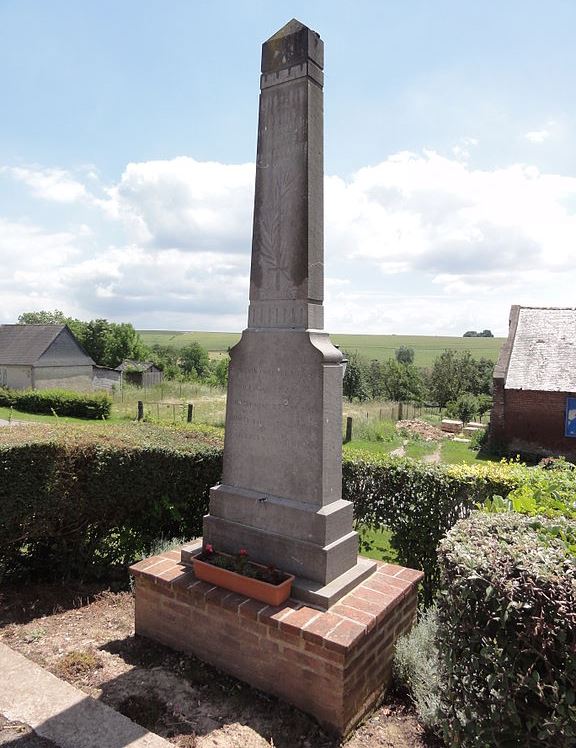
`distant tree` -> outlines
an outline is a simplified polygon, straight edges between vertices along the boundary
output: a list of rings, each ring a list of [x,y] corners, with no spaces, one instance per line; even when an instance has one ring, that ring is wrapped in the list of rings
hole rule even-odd
[[[470,393],[462,393],[456,400],[448,403],[447,411],[450,416],[455,417],[462,421],[465,424],[471,420],[478,411],[478,403],[476,397]]]
[[[109,324],[107,320],[103,319],[96,319],[84,324],[83,328],[78,337],[84,349],[97,364],[114,368],[122,362],[122,358],[112,366],[108,361],[108,357],[106,351],[108,345],[109,329]]]
[[[461,393],[473,391],[476,387],[477,373],[477,362],[472,356],[470,351],[456,351],[452,349],[447,349],[438,357],[434,361],[430,376],[430,393],[433,400],[443,407],[450,401],[455,401]]]
[[[97,319],[86,322],[66,316],[59,310],[52,311],[26,312],[21,314],[18,319],[19,324],[66,324],[86,352],[97,364],[113,368],[117,366],[125,359],[144,360],[149,351],[143,343],[140,337],[131,324],[127,323],[115,323],[102,319]]]
[[[419,402],[424,399],[424,383],[419,370],[412,364],[400,363],[398,360],[390,358],[382,365],[382,379],[385,396],[390,400],[398,402],[414,401]]]
[[[132,359],[138,361],[146,360],[148,358],[150,351],[144,344],[140,336],[130,323],[107,323],[107,327],[104,328],[103,333],[105,339],[103,365],[114,368],[120,364],[124,359]]]
[[[476,395],[484,394],[485,395],[490,395],[492,391],[494,364],[492,360],[483,357],[479,359],[472,359],[474,368],[470,367],[471,378],[466,384],[465,389]]]
[[[181,373],[181,370],[178,364],[178,352],[173,346],[165,346],[158,344],[153,344],[147,358],[157,366],[164,374],[164,378],[170,380],[176,380]]]
[[[344,354],[348,361],[343,382],[343,395],[351,402],[356,398],[361,401],[367,400],[369,396],[367,383],[366,368],[364,363],[357,354]]]
[[[191,343],[183,347],[180,351],[179,361],[182,371],[186,374],[199,379],[203,378],[210,372],[210,364],[208,351],[197,341],[192,341]]]
[[[398,362],[404,364],[413,364],[414,360],[414,349],[406,346],[400,346],[395,352],[395,357]]]
[[[493,333],[488,329],[486,329],[481,332],[473,331],[468,331],[464,333],[463,337],[494,337]]]
[[[477,411],[481,422],[485,413],[490,411],[493,403],[492,399],[489,395],[485,394],[479,394],[476,399],[477,399]]]
[[[58,310],[52,311],[25,312],[19,315],[17,324],[66,324],[70,318],[66,317],[62,311]]]
[[[366,386],[370,399],[381,399],[384,395],[384,387],[381,362],[377,360],[372,360],[368,366],[366,373]]]
[[[218,358],[213,368],[214,377],[218,385],[222,387],[226,387],[228,379],[228,375],[230,359],[228,355]]]

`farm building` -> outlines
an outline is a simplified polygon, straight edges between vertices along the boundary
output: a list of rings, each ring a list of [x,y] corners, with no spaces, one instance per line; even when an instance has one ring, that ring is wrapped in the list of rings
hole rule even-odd
[[[97,365],[95,365],[93,371],[93,390],[107,390],[109,391],[120,384],[122,373],[116,369]]]
[[[8,324],[0,326],[0,385],[16,389],[47,389],[58,388],[76,390],[92,390],[94,362],[83,350],[69,329],[66,325],[34,325]]]
[[[502,349],[494,371],[493,386],[493,403],[490,426],[490,440],[496,446],[503,446],[506,450],[536,455],[561,455],[576,461],[576,308],[541,308],[513,306],[510,314],[508,338]]]
[[[125,382],[136,386],[149,387],[153,386],[162,382],[163,378],[163,372],[151,362],[142,362],[130,360],[125,360],[116,370],[122,373]]]

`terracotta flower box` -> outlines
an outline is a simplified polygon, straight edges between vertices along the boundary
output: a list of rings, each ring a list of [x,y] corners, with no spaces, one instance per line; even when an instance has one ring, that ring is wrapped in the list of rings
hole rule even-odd
[[[278,606],[289,598],[294,577],[295,576],[281,572],[273,572],[279,576],[279,583],[274,583],[255,578],[221,566],[217,566],[210,562],[210,557],[222,557],[230,559],[230,563],[234,563],[234,557],[219,553],[209,554],[203,553],[192,559],[195,576],[201,580],[274,606]],[[272,573],[265,566],[252,562],[246,562],[247,566],[265,576]]]

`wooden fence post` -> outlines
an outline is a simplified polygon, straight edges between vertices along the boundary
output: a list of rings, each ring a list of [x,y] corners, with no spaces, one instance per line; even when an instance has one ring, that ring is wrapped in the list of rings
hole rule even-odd
[[[193,410],[193,405],[192,403],[188,403],[187,420],[188,424],[192,422]]]
[[[349,443],[352,439],[352,422],[353,420],[351,416],[348,416],[346,420],[346,432],[345,436],[344,443]]]
[[[144,406],[142,401],[138,401],[137,405],[138,409],[137,418],[138,421],[142,421],[144,416]]]

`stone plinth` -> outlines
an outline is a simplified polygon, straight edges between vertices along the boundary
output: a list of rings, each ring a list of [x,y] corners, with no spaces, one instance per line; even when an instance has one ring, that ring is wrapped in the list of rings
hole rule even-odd
[[[347,734],[377,703],[391,681],[393,648],[397,637],[410,629],[416,615],[417,589],[422,573],[394,565],[379,564],[376,572],[359,584],[328,611],[322,611],[293,599],[279,607],[273,607],[197,580],[190,565],[181,562],[181,552],[172,551],[140,562],[131,568],[136,584],[136,633],[178,650],[195,655],[243,681],[285,700],[313,716],[326,727],[341,734]]]
[[[342,498],[342,470],[341,466],[342,422],[341,410],[342,354],[331,344],[327,333],[307,330],[244,330],[240,343],[232,349],[227,402],[223,476],[221,485],[211,489],[210,514],[204,518],[203,539],[219,550],[233,554],[243,547],[260,563],[272,564],[298,577],[297,588],[300,598],[327,608],[353,584],[374,570],[374,564],[357,561],[358,539],[353,527],[353,506]]]

